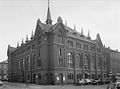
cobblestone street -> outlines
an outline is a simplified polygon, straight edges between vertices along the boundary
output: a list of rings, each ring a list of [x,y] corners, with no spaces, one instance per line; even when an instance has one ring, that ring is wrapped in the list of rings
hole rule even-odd
[[[4,82],[4,85],[0,87],[0,89],[106,89],[107,87],[107,85],[85,85],[81,86],[67,85],[63,85],[65,86],[61,85],[53,85],[55,86],[51,85],[39,85],[31,84],[17,83],[12,83]]]

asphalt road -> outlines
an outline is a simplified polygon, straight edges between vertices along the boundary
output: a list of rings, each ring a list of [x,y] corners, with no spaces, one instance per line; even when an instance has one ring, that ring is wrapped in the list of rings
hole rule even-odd
[[[107,87],[107,85],[85,85],[81,86],[67,85],[63,85],[65,86],[61,85],[53,85],[55,86],[51,85],[39,85],[31,84],[17,83],[12,83],[4,82],[3,86],[0,86],[0,89],[106,89]]]

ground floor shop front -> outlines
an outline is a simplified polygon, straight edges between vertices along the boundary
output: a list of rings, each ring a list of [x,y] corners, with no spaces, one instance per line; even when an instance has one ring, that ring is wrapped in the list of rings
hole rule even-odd
[[[103,79],[101,78],[106,78],[106,72],[92,70],[92,71],[72,69],[68,69],[66,70],[62,70],[46,71],[35,71],[31,72],[29,71],[25,73],[21,74],[23,73],[19,73],[15,75],[14,73],[12,76],[12,81],[15,82],[23,82],[37,84],[73,84],[78,83],[76,82],[80,79],[87,79],[85,78],[90,79],[94,79],[98,78]]]

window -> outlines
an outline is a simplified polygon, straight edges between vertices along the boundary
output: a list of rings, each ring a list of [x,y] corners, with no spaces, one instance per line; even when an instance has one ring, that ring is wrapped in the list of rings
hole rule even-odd
[[[38,67],[41,67],[41,59],[39,59],[37,63],[38,63]]]
[[[101,49],[99,48],[97,48],[97,52],[101,53]]]
[[[33,68],[35,68],[35,53],[33,56]]]
[[[71,73],[69,74],[68,75],[68,79],[73,80],[74,79],[74,75]]]
[[[41,80],[41,74],[39,72],[38,76],[38,80]]]
[[[80,43],[76,43],[76,48],[81,48],[81,44]]]
[[[77,53],[79,54],[77,54],[78,66],[80,68],[82,68],[83,65],[82,60],[82,54]]]
[[[85,55],[84,62],[84,69],[88,69],[89,67],[88,68],[89,64],[89,59],[88,55]]]
[[[27,58],[26,63],[27,61],[26,65],[26,69],[30,69],[30,57],[28,55]]]
[[[88,45],[84,45],[84,50],[88,50]]]
[[[40,57],[40,48],[39,50],[39,53],[38,53]]]
[[[25,68],[25,61],[23,57],[22,62],[22,67],[24,71]]]
[[[73,62],[72,53],[70,51],[67,55],[68,66],[69,68],[73,68]]]
[[[18,69],[20,69],[20,60],[18,60]]]
[[[35,49],[35,44],[32,45],[32,50]]]
[[[60,47],[59,52],[60,57],[62,54],[62,49]]]
[[[28,73],[27,78],[27,80],[30,80],[30,75]]]
[[[99,70],[101,66],[101,57],[98,57],[97,60],[97,66]]]
[[[103,66],[105,70],[106,69],[106,65],[105,67],[106,63],[104,60]]]
[[[62,31],[60,30],[57,35],[58,35],[58,43],[63,43],[63,38]]]
[[[69,40],[67,42],[69,47],[73,47],[73,42]]]
[[[60,58],[58,60],[58,66],[62,67],[63,65],[63,60],[64,59]]]
[[[90,50],[92,51],[95,51],[95,47],[93,46],[92,45]]]
[[[95,57],[93,56],[91,56],[91,64],[90,62],[91,66],[91,69],[95,69]]]
[[[38,39],[38,44],[41,44],[41,35]]]

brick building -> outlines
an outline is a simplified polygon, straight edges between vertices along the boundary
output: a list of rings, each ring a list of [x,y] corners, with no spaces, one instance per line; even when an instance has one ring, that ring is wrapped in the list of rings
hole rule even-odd
[[[61,17],[58,17],[56,24],[52,24],[52,22],[49,5],[47,14],[46,23],[42,23],[38,18],[34,35],[32,31],[31,39],[29,41],[27,36],[24,44],[23,39],[21,45],[17,44],[17,47],[11,47],[9,44],[7,53],[8,57],[8,75],[9,81],[14,82],[26,82],[40,84],[67,84],[76,83],[78,79],[85,78],[91,78],[95,79],[96,78],[100,78],[102,79],[107,77],[107,61],[106,52],[104,52],[105,49],[102,42],[99,34],[96,35],[96,39],[93,40],[90,36],[90,31],[86,37],[83,32],[83,28],[81,28],[81,32],[78,32],[74,25],[74,29],[73,29],[66,25],[68,24],[64,24]]]

